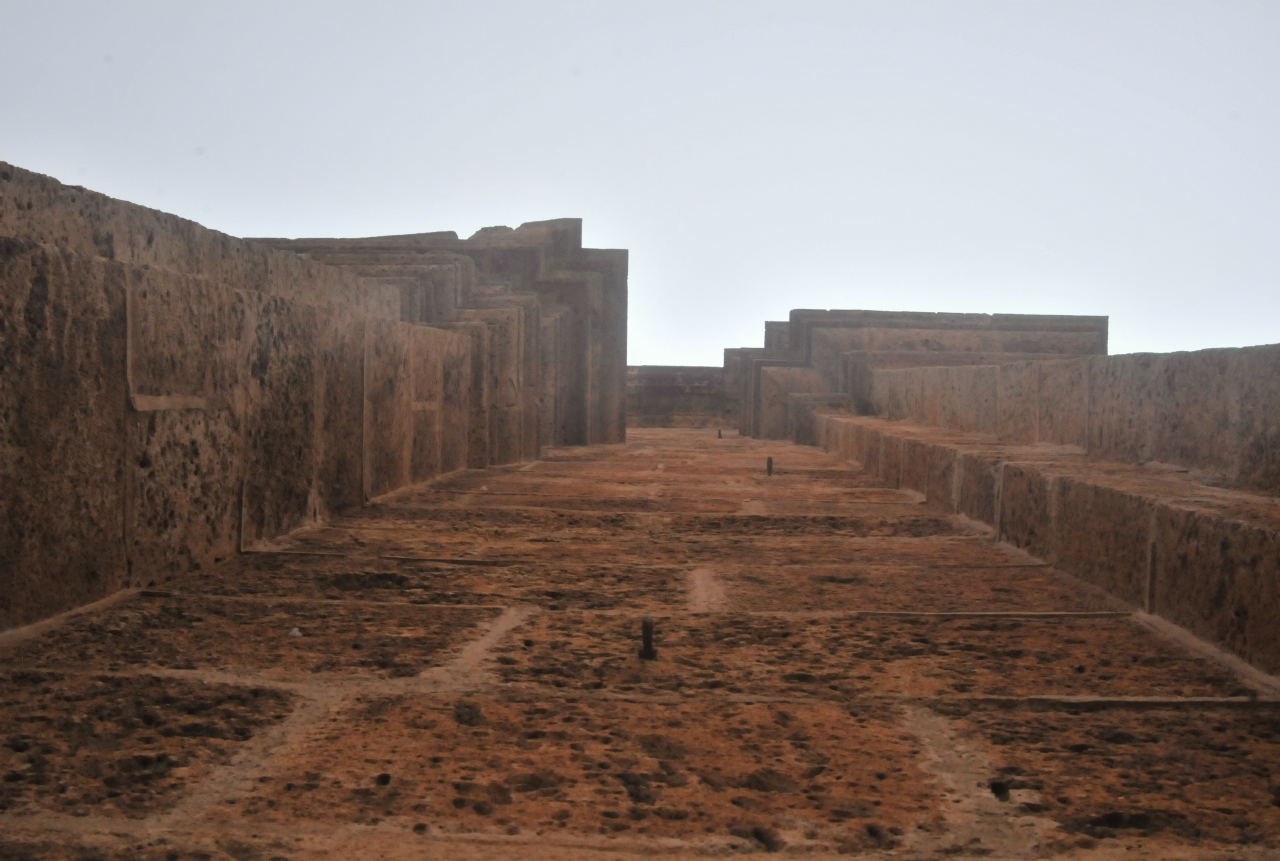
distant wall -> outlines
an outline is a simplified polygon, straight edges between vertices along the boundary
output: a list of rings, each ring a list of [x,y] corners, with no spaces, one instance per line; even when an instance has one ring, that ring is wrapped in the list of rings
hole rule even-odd
[[[754,420],[756,437],[767,439],[784,439],[788,437],[789,417],[793,403],[791,396],[796,394],[827,393],[828,389],[822,376],[810,368],[794,367],[764,366],[760,368],[760,401],[758,414]]]
[[[785,352],[772,351],[761,348],[728,348],[724,350],[723,371],[723,386],[728,402],[727,406],[737,417],[739,433],[750,436],[750,414],[748,410],[752,388],[753,361],[757,359],[772,358],[785,358]]]
[[[795,309],[790,312],[788,334],[791,358],[807,363],[812,362],[813,334],[817,329],[899,329],[1009,333],[1078,333],[1092,338],[1093,348],[1087,351],[1105,355],[1107,347],[1108,319],[1104,317],[1045,315],[899,312],[856,310],[829,310]],[[1060,352],[1077,352],[1073,349]]]
[[[878,415],[963,431],[987,433],[1004,442],[1070,444],[1102,458],[1124,462],[1161,462],[1204,471],[1209,481],[1280,494],[1280,345],[1161,354],[1139,354],[1054,361],[1019,362],[989,366],[882,369],[873,371],[874,405]]]
[[[717,367],[683,366],[637,366],[628,369],[627,395],[628,427],[736,427],[738,417],[724,386],[724,369]]]
[[[853,351],[841,353],[841,387],[837,390],[849,395],[858,413],[866,415],[876,414],[874,376],[876,370],[921,367],[976,365],[991,365],[1021,361],[1039,361],[1075,358],[1069,355],[1047,353],[971,352],[906,352]]]
[[[442,325],[458,320],[460,308],[522,306],[530,313],[523,329],[526,362],[521,449],[526,457],[534,457],[542,445],[577,445],[625,441],[628,252],[624,250],[581,248],[582,220],[566,218],[507,227],[485,228],[466,240],[451,232],[348,239],[257,239],[269,247],[292,251],[378,280],[400,290],[401,320]],[[556,338],[555,419],[546,418],[547,389],[540,372],[545,359],[540,343],[546,337]],[[547,323],[566,332],[547,332]],[[549,310],[554,321],[544,319]]]
[[[791,379],[804,386],[794,394],[829,392],[849,394],[860,413],[872,412],[870,368],[927,365],[980,365],[986,360],[1005,361],[1015,358],[1106,354],[1108,320],[1104,317],[1012,315],[794,309],[786,323],[766,321],[766,348],[725,350],[725,372],[735,394],[741,380],[738,408],[740,432],[752,436],[780,433],[785,399],[775,393],[773,408],[765,408],[763,385]],[[762,367],[808,368],[824,381],[819,388],[808,374],[762,374]]]

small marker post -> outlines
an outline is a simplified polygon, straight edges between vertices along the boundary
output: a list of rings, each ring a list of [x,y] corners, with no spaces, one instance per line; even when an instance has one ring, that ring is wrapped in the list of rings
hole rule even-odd
[[[767,458],[766,465],[766,471],[768,476],[772,476],[773,472],[773,459],[771,456]]]
[[[654,620],[651,614],[646,613],[643,618],[642,623],[642,645],[639,651],[639,656],[641,660],[648,661],[653,661],[657,659],[657,652],[653,645],[654,633]]]

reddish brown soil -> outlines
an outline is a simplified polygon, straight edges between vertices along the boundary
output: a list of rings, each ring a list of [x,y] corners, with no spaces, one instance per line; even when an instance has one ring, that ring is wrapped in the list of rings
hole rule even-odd
[[[1123,604],[815,451],[699,430],[635,430],[626,446],[557,451],[535,465],[458,474],[402,493],[175,583],[0,643],[0,859],[198,859],[683,857],[768,852],[809,857],[982,858],[1276,858],[1280,849],[1280,706],[1226,670],[1136,623]],[[655,617],[657,661],[639,659],[641,617]]]
[[[437,653],[475,634],[469,630],[479,621],[497,616],[498,610],[451,607],[423,607],[316,601],[246,601],[178,593],[159,598],[141,597],[121,604],[99,615],[82,617],[10,650],[9,659],[19,665],[113,671],[146,666],[176,669],[260,670],[266,677],[285,678],[318,673],[365,673],[376,676],[414,676],[432,664]]]

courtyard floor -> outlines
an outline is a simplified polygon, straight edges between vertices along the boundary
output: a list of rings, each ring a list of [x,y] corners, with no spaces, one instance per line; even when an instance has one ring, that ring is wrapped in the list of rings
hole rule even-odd
[[[990,535],[815,449],[700,430],[632,429],[626,445],[553,451],[536,464],[452,474],[205,571],[123,594],[52,622],[0,636],[0,859],[519,859],[718,856],[773,852],[810,858],[1280,858],[1280,700],[1095,588],[992,540]],[[656,661],[639,659],[643,615],[654,617]]]

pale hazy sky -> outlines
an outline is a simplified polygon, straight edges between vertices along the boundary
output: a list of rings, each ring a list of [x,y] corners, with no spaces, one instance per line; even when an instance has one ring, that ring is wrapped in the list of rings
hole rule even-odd
[[[587,245],[630,248],[630,363],[719,364],[723,346],[761,346],[764,319],[784,319],[790,307],[1110,315],[1112,353],[1280,343],[1280,2],[1240,2],[680,2],[218,3],[0,2],[0,159],[242,236],[355,236],[451,229],[464,236],[483,226],[567,216],[583,216]]]

